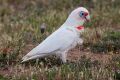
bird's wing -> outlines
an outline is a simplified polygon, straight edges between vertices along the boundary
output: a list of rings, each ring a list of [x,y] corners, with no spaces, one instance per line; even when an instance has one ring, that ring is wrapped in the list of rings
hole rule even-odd
[[[74,38],[74,36],[72,31],[65,30],[67,29],[65,28],[61,28],[59,29],[52,34],[47,38],[40,44],[29,52],[26,56],[23,57],[24,62],[25,61],[29,59],[34,59],[32,58],[33,56],[35,60],[35,58],[41,57],[47,55],[49,55],[53,52],[59,50],[63,50],[69,46],[71,45],[74,40],[73,36]]]

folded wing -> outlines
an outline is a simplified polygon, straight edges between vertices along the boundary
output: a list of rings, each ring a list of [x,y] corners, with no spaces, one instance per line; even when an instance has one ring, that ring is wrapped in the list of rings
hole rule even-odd
[[[73,32],[69,31],[64,28],[60,28],[62,29],[59,29],[52,34],[47,38],[40,44],[29,52],[29,53],[22,58],[23,62],[33,59],[34,59],[48,55],[49,55],[56,51],[60,51],[64,50],[73,43],[74,39],[73,36],[74,38]]]

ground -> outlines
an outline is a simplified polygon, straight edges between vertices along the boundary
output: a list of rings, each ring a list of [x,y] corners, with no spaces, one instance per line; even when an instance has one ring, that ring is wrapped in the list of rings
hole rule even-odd
[[[113,55],[111,54],[98,53],[96,54],[92,52],[88,49],[83,49],[77,46],[77,47],[69,51],[68,54],[67,58],[68,62],[76,62],[80,60],[80,59],[85,57],[85,59],[90,59],[92,62],[97,61],[104,65],[109,64],[111,60]],[[5,67],[0,69],[0,75],[9,76],[11,76],[15,74],[15,72],[14,72],[16,69],[16,67],[11,65],[9,65],[5,66]],[[25,46],[27,47],[23,49],[23,53],[24,51],[23,55],[24,55],[30,51],[30,50],[36,46],[37,45],[28,44],[30,45]],[[113,56],[117,56],[120,54],[115,54],[117,55],[113,54],[115,55]],[[20,72],[21,72],[21,68],[20,70],[16,70]],[[28,70],[30,70],[26,68],[26,72]],[[23,64],[18,64],[21,65]]]

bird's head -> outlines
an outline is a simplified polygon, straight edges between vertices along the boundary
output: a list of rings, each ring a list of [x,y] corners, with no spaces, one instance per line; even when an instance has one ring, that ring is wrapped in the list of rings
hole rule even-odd
[[[90,17],[89,12],[86,8],[82,7],[80,7],[72,11],[65,23],[70,26],[74,26],[74,27],[78,26],[82,26],[86,21],[90,21]]]

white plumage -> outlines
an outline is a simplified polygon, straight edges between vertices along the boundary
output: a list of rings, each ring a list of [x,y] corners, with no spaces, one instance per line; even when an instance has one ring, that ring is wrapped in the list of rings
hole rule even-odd
[[[82,7],[80,7],[78,8],[73,11],[72,12],[69,16],[68,18],[62,26],[48,37],[40,44],[29,52],[29,53],[22,58],[23,61],[21,62],[24,62],[32,59],[36,59],[44,56],[56,54],[57,55],[59,55],[63,62],[66,62],[66,58],[68,50],[70,50],[70,49],[75,47],[78,44],[82,44],[83,40],[80,37],[80,33],[85,29],[81,26],[83,25],[85,21],[90,19],[89,13],[87,9]],[[85,15],[86,14],[88,15]]]

